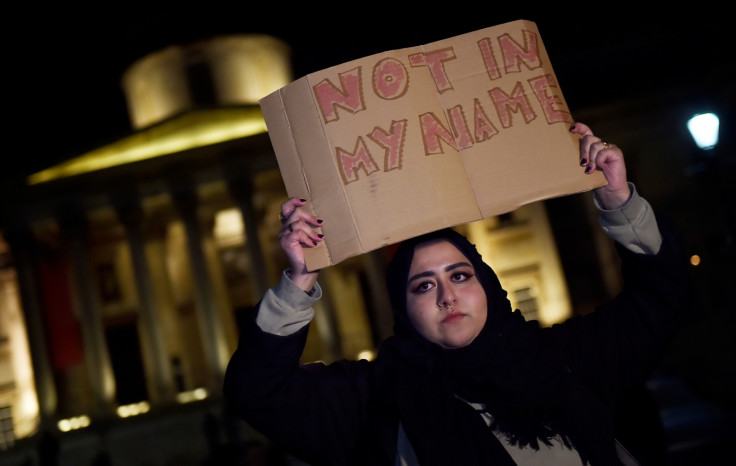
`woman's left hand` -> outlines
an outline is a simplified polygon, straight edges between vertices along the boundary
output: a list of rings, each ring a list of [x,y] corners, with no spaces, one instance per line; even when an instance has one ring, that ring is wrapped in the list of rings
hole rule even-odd
[[[629,199],[631,192],[628,183],[623,153],[621,149],[613,144],[606,143],[593,134],[592,130],[587,125],[578,122],[571,126],[570,131],[583,136],[580,140],[580,165],[585,167],[585,173],[589,174],[598,169],[603,173],[608,183],[607,185],[596,189],[596,196],[604,209],[611,210],[619,208]]]

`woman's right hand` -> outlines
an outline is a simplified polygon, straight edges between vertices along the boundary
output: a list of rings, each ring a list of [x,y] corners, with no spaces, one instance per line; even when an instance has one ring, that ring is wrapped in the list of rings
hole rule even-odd
[[[295,197],[291,197],[281,204],[280,216],[282,223],[279,233],[279,242],[291,265],[290,277],[294,283],[305,291],[310,291],[316,282],[318,271],[311,272],[307,270],[303,248],[310,248],[316,246],[323,240],[324,236],[315,229],[323,224],[322,220],[315,217],[303,208],[308,201]]]
[[[585,167],[585,173],[590,174],[597,170],[603,173],[607,181],[606,185],[595,190],[596,196],[604,209],[611,210],[619,208],[628,201],[631,195],[631,191],[628,183],[624,155],[621,149],[615,145],[604,142],[601,138],[593,134],[592,130],[585,124],[577,122],[570,127],[570,131],[580,135],[580,160],[581,166]]]

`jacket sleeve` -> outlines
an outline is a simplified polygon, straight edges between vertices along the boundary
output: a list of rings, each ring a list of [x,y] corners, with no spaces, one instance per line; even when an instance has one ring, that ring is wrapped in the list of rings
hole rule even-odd
[[[629,186],[631,190],[631,196],[624,205],[616,209],[605,210],[594,195],[594,202],[599,214],[599,223],[604,232],[612,239],[621,245],[634,252],[649,254],[656,254],[659,250],[662,242],[656,219],[650,204],[639,195],[634,184],[629,181]]]
[[[260,327],[256,319],[261,307],[271,309],[290,305],[283,299],[283,294],[276,289],[267,293],[252,316],[247,319],[241,333],[238,346],[227,367],[223,388],[226,401],[246,422],[288,453],[313,465],[341,465],[347,463],[346,457],[356,441],[366,396],[366,361],[354,362],[340,361],[328,365],[317,363],[302,365],[300,359],[306,342],[309,325],[297,319],[282,335],[268,332]]]
[[[691,307],[692,289],[683,239],[674,224],[667,217],[657,216],[656,221],[661,238],[661,244],[655,254],[632,250],[617,242],[616,248],[621,259],[623,286],[621,292],[612,300],[598,307],[595,312],[582,316],[577,316],[562,324],[554,326],[552,333],[563,348],[568,368],[586,383],[592,389],[610,401],[614,401],[628,389],[645,381],[669,339],[675,331],[681,318]]]
[[[284,336],[295,333],[303,327],[309,324],[314,316],[313,304],[317,302],[322,296],[321,288],[317,282],[312,293],[305,293],[302,289],[295,285],[284,270],[277,286],[268,290],[259,304],[256,319],[257,326],[267,333]]]

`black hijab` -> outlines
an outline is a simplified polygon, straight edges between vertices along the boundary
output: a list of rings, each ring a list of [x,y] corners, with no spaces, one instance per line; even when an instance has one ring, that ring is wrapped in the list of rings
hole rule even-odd
[[[534,321],[526,322],[518,309],[514,311],[496,275],[466,238],[452,229],[443,229],[402,242],[398,247],[387,269],[387,286],[395,317],[394,336],[382,343],[376,363],[374,385],[381,401],[380,411],[400,421],[422,465],[447,465],[515,464],[475,409],[459,399],[483,404],[493,417],[491,428],[500,431],[512,445],[539,450],[540,442],[550,445],[551,438],[558,437],[566,447],[574,447],[585,461],[604,465],[613,448],[612,430],[600,422],[605,416],[603,404],[597,401],[587,389],[574,381],[565,367],[560,351],[551,350],[545,343],[544,330]],[[424,339],[409,322],[406,306],[407,281],[416,245],[438,239],[448,241],[467,257],[487,295],[488,315],[484,328],[470,345],[457,349],[445,349]]]

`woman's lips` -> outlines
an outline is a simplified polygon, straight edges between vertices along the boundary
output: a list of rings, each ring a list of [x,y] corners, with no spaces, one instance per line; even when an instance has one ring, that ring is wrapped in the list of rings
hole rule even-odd
[[[450,314],[441,321],[444,324],[449,324],[454,323],[461,320],[461,319],[465,317],[465,314],[457,312]]]

